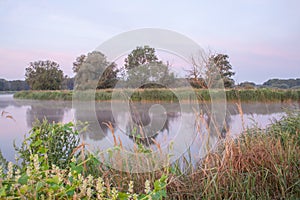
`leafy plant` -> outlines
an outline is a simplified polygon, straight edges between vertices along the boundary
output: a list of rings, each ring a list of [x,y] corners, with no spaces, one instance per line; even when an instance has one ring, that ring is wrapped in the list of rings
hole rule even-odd
[[[36,121],[29,133],[27,138],[26,136],[20,147],[15,146],[15,149],[18,155],[22,160],[22,166],[26,166],[30,161],[30,156],[37,154],[40,158],[44,156],[48,157],[49,164],[50,166],[55,165],[63,168],[69,164],[73,155],[74,149],[78,146],[79,142],[78,132],[74,128],[74,124],[70,122],[66,124],[56,123],[49,123],[46,119],[42,122]]]

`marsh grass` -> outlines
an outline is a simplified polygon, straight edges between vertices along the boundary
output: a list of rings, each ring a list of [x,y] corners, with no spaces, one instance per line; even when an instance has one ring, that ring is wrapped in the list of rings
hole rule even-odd
[[[137,89],[136,90],[130,89],[109,89],[97,90],[95,94],[95,101],[110,101],[112,98],[112,94],[114,91],[114,100],[124,100],[124,96],[129,96],[129,93],[132,93],[129,98],[133,101],[157,101],[178,102],[179,99],[189,101],[189,102],[194,100],[193,96],[195,95],[199,102],[207,102],[211,100],[211,98],[209,90],[200,89],[196,89],[192,91],[188,89],[184,88],[175,88],[171,90],[162,88],[157,89]],[[251,89],[245,90],[229,89],[225,91],[226,95],[227,101],[235,101],[250,102],[261,101],[265,102],[272,101],[300,101],[300,90],[296,90],[262,89]],[[68,90],[64,91],[24,91],[18,92],[14,94],[14,98],[23,99],[50,100],[72,100],[72,96],[73,92]],[[87,94],[84,92],[77,92],[76,96],[77,95],[83,95],[82,97],[78,96],[77,98],[91,100],[85,96]]]

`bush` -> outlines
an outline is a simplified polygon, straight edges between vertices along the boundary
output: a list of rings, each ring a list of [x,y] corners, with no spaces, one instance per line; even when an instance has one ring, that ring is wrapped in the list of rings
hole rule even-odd
[[[71,123],[64,124],[56,123],[50,123],[46,120],[42,121],[44,122],[36,121],[28,136],[22,143],[20,148],[15,145],[15,149],[20,159],[22,159],[22,166],[26,166],[30,161],[30,156],[35,155],[42,157],[46,156],[48,158],[50,166],[53,164],[59,167],[63,167],[68,166],[72,158],[74,149],[79,145],[79,139],[78,132],[73,129],[74,125]]]

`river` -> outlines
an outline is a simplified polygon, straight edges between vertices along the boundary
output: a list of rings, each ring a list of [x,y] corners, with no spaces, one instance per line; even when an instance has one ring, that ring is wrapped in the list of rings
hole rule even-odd
[[[159,105],[152,103],[133,103],[130,111],[122,109],[122,104],[113,112],[110,108],[111,104],[108,102],[96,102],[94,115],[86,112],[84,106],[80,109],[72,107],[72,102],[66,101],[52,101],[22,100],[14,99],[11,94],[4,94],[0,96],[0,111],[2,115],[0,118],[0,149],[4,157],[9,161],[13,161],[15,153],[13,146],[14,140],[18,146],[24,138],[24,134],[29,132],[32,127],[32,123],[37,119],[41,120],[46,118],[51,122],[61,122],[65,123],[79,119],[90,123],[88,130],[82,137],[85,142],[96,145],[108,141],[113,141],[113,136],[110,129],[105,123],[111,122],[115,134],[122,142],[124,146],[132,146],[134,142],[132,136],[128,133],[139,132],[138,129],[141,125],[146,129],[150,127],[153,135],[149,136],[162,145],[167,143],[178,134],[181,125],[182,119],[187,119],[186,121],[190,123],[190,127],[185,127],[185,132],[193,131],[196,125],[194,114],[181,112],[179,104],[173,103],[164,103]],[[299,108],[300,103],[241,103],[243,116],[235,103],[227,103],[226,124],[226,132],[234,137],[242,132],[245,127],[257,126],[264,129],[272,121],[280,119],[284,114],[284,109],[292,109]],[[198,149],[197,145],[194,144],[190,146],[192,154],[194,152],[196,158]],[[154,145],[151,139],[146,145]],[[159,111],[161,106],[165,109],[163,113]],[[90,116],[95,116],[96,121]]]

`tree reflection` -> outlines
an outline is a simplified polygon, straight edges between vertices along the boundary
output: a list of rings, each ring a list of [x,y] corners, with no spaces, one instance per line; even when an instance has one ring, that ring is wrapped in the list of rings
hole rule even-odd
[[[46,119],[50,122],[56,122],[54,123],[62,122],[65,110],[65,108],[58,108],[55,106],[48,105],[42,104],[39,104],[35,105],[31,105],[30,108],[27,109],[26,114],[27,126],[32,127],[33,123],[37,120],[42,121],[45,119]]]

